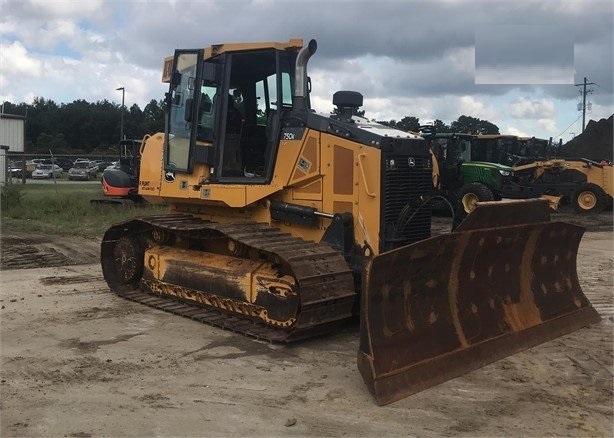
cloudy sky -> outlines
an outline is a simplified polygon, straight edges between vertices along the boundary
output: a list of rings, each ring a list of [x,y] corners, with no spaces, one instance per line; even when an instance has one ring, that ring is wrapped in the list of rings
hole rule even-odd
[[[565,142],[581,132],[581,87],[576,87],[586,76],[591,85],[589,120],[609,117],[614,111],[613,86],[613,36],[614,2],[598,0],[511,0],[499,1],[449,0],[421,1],[403,0],[185,0],[125,1],[81,0],[0,0],[0,101],[31,103],[36,96],[62,103],[83,99],[91,102],[104,99],[121,104],[121,92],[115,89],[124,86],[126,106],[136,103],[142,108],[152,99],[161,99],[167,88],[160,81],[163,57],[171,55],[175,48],[196,48],[226,42],[287,40],[294,37],[317,40],[319,49],[308,65],[313,87],[312,104],[319,112],[332,111],[332,94],[339,90],[354,90],[363,93],[366,117],[378,120],[398,120],[406,115],[418,117],[425,123],[439,118],[448,124],[464,114],[494,122],[503,133],[561,139]]]

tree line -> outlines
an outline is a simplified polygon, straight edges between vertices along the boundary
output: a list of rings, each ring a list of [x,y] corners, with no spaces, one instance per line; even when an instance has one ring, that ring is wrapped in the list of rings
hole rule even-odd
[[[499,129],[496,125],[488,121],[465,115],[461,115],[457,120],[448,125],[437,118],[432,124],[436,132],[447,133],[470,133],[479,135],[494,134],[500,134]],[[421,124],[418,117],[407,116],[398,121],[394,120],[386,121],[377,122],[403,131],[408,131],[419,132]]]
[[[37,97],[32,104],[4,102],[4,113],[26,116],[25,139],[26,153],[47,153],[50,149],[57,154],[106,154],[111,150],[115,151],[120,138],[122,109],[120,105],[104,100],[91,103],[81,99],[68,103],[57,104],[53,100]],[[124,109],[124,137],[131,139],[140,139],[146,134],[164,131],[164,101],[152,100],[142,109],[136,104]],[[480,134],[499,134],[499,128],[491,122],[463,115],[449,125],[438,119],[433,124],[437,132],[456,132]],[[406,116],[399,120],[380,121],[377,122],[404,131],[419,131],[421,125],[418,117]]]
[[[32,104],[3,102],[4,113],[26,117],[25,130],[25,148],[27,153],[47,153],[50,149],[56,154],[105,154],[111,151],[116,152],[121,130],[122,106],[105,100],[92,103],[80,99],[66,104],[57,104],[52,100],[36,97]],[[126,139],[140,139],[146,134],[164,131],[164,101],[152,100],[142,109],[136,104],[123,108],[123,131]]]

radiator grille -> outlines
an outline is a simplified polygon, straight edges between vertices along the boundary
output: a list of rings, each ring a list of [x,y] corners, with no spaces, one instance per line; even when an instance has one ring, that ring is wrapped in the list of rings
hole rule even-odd
[[[430,157],[392,154],[383,154],[382,161],[382,225],[381,252],[383,252],[430,237],[431,215],[430,203],[424,201],[433,193]]]

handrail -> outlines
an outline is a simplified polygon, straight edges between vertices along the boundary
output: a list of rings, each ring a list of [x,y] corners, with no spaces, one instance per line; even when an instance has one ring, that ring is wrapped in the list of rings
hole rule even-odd
[[[369,189],[367,181],[364,167],[362,162],[362,158],[366,157],[366,153],[362,153],[358,155],[358,161],[359,167],[361,171],[363,182],[367,196],[372,197],[372,198],[376,197],[376,193],[371,193]]]
[[[144,152],[144,148],[147,140],[148,139],[152,136],[149,134],[145,134],[141,142],[139,149],[139,154],[142,156]]]

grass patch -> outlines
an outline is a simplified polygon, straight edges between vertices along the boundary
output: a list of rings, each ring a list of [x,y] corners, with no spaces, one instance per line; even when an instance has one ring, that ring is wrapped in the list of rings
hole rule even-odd
[[[121,207],[109,205],[92,205],[89,200],[104,197],[99,184],[58,183],[59,184],[9,184],[2,187],[1,224],[3,229],[8,229],[60,235],[75,235],[89,237],[101,237],[110,225],[139,216],[164,213],[168,208],[150,205],[134,207]]]

